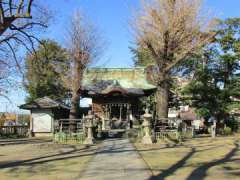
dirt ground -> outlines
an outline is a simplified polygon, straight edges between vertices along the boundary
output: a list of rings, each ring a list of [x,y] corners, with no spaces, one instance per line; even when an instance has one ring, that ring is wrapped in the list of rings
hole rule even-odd
[[[64,179],[79,179],[81,176],[81,172],[84,168],[95,152],[98,146],[87,147],[83,145],[64,145],[56,144],[52,143],[50,139],[20,139],[18,140],[0,140],[0,179],[3,180],[12,180],[10,179],[25,180],[31,179],[38,180],[43,179],[47,180]]]
[[[229,180],[240,179],[240,135],[234,135],[236,136],[224,137],[218,137],[214,139],[209,137],[197,138],[190,140],[186,141],[180,145],[168,144],[163,143],[159,144],[155,144],[150,146],[144,146],[139,143],[135,144],[140,154],[148,165],[152,171],[153,175],[154,176],[150,179],[157,180],[165,179],[170,180],[181,180],[185,179],[189,180],[212,179],[224,180],[229,179]]]
[[[236,136],[222,137],[218,137],[214,139],[207,137],[197,138],[185,141],[181,144],[170,144],[162,143],[145,146],[138,143],[134,144],[143,159],[152,171],[152,176],[149,180],[159,180],[164,179],[171,180],[181,180],[185,179],[189,180],[208,179],[228,180],[240,179],[240,135],[234,135]],[[22,180],[34,179],[35,180],[46,179],[44,180],[79,179],[82,175],[84,169],[99,147],[99,145],[88,147],[81,145],[66,145],[54,144],[48,139],[34,139],[4,140],[0,140],[0,180],[9,180],[13,179]]]

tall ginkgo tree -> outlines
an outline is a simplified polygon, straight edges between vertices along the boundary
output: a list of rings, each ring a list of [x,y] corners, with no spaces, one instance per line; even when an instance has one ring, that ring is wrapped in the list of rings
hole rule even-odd
[[[78,118],[78,112],[80,101],[82,86],[81,88],[83,78],[83,74],[86,69],[89,65],[94,63],[99,58],[102,53],[103,49],[103,42],[100,35],[99,31],[96,26],[89,22],[80,12],[76,12],[72,17],[70,27],[67,32],[67,41],[70,58],[70,62],[71,66],[69,74],[71,94],[71,104],[70,119],[74,119]]]
[[[153,80],[157,87],[156,98],[156,104],[157,102],[156,110],[159,118],[166,118],[168,115],[168,100],[169,84],[174,68],[197,52],[211,41],[215,35],[215,33],[211,32],[216,23],[212,17],[204,14],[202,7],[202,0],[153,0],[147,1],[143,0],[142,5],[142,9],[134,16],[132,24],[134,30],[136,45],[149,51],[154,60],[156,65],[153,71]]]

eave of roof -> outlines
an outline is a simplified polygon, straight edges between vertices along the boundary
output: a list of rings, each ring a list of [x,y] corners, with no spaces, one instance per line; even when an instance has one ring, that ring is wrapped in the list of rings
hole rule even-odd
[[[62,103],[51,99],[47,97],[42,97],[44,98],[40,98],[33,101],[29,103],[24,104],[19,106],[20,109],[24,109],[28,110],[35,109],[51,109],[60,108],[69,110],[71,108],[67,106]]]

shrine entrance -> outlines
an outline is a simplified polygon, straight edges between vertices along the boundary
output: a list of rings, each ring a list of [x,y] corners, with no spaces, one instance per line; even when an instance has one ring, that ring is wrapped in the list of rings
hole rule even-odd
[[[108,103],[110,104],[106,104],[107,112],[106,116],[107,116],[108,119],[112,119],[115,118],[120,120],[124,120],[124,121],[128,120],[129,117],[128,117],[130,113],[130,107],[131,105],[127,103]]]
[[[132,112],[130,108],[131,108],[131,104],[125,103],[109,103],[105,104],[105,116],[109,121],[110,128],[115,129],[120,129],[124,128],[124,129],[128,127],[130,122],[130,117],[132,116]]]

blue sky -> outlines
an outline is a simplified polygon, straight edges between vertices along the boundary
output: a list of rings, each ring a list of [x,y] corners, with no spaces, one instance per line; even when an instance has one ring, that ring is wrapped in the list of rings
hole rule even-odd
[[[84,15],[98,26],[104,38],[108,43],[104,57],[98,64],[98,65],[110,67],[129,67],[133,66],[132,55],[129,50],[129,46],[132,46],[133,41],[128,23],[134,9],[136,9],[139,5],[140,0],[52,0],[48,1],[44,0],[35,0],[39,1],[51,10],[55,16],[51,24],[46,33],[42,34],[44,38],[50,38],[55,40],[64,45],[64,37],[66,33],[67,26],[69,19],[74,11],[78,10],[82,11]],[[240,17],[240,0],[205,0],[205,6],[220,18],[233,17]],[[24,103],[25,93],[21,90],[14,90],[14,92],[10,92],[9,96],[13,103],[11,104],[4,99],[0,99],[0,112],[5,110],[12,111],[18,110],[17,105]]]

